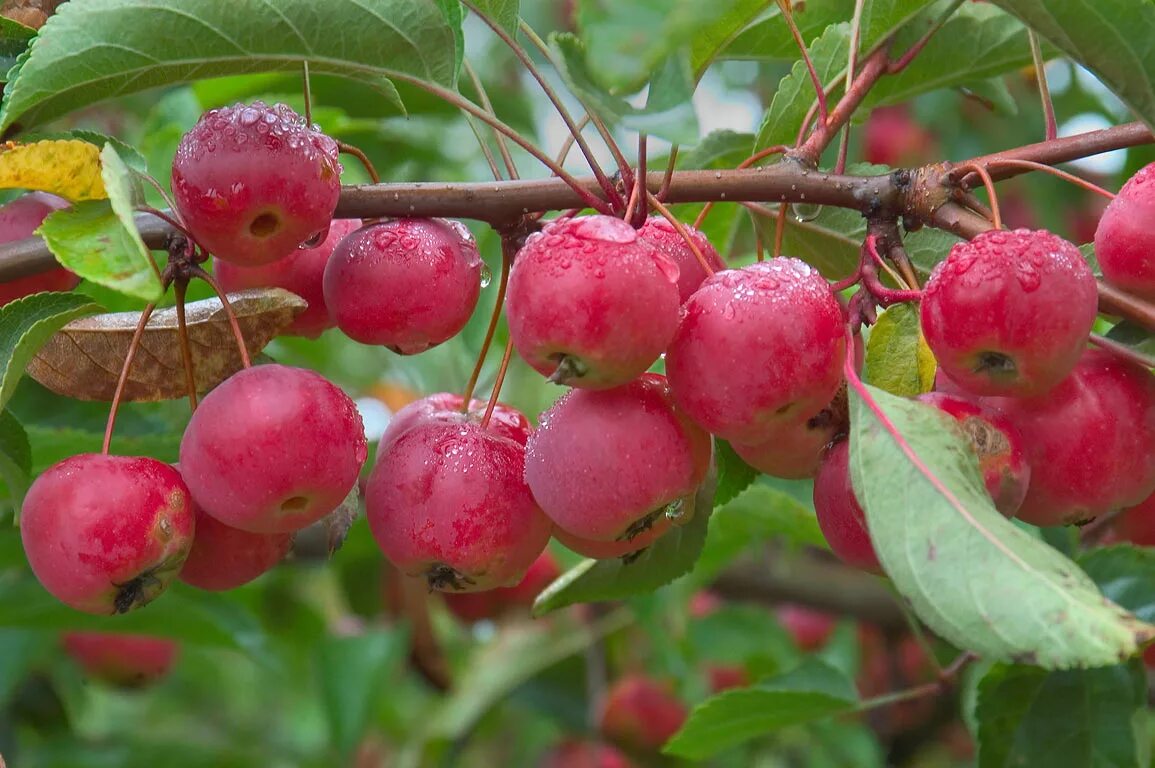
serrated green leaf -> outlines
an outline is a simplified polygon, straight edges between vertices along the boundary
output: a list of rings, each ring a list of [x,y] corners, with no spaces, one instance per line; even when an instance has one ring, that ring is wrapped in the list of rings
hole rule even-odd
[[[41,236],[61,264],[79,276],[123,293],[152,302],[158,300],[163,294],[161,282],[151,262],[151,257],[134,225],[125,223],[108,199],[78,202],[71,207],[51,213],[35,232]]]
[[[703,549],[711,515],[714,490],[712,478],[708,478],[693,496],[685,498],[683,514],[690,516],[688,521],[679,521],[639,554],[608,560],[586,559],[557,579],[538,595],[533,606],[533,616],[540,616],[559,608],[578,603],[618,599],[652,592],[691,571]]]
[[[519,0],[473,0],[472,5],[484,16],[494,21],[508,34],[515,38],[518,34],[520,5]]]
[[[596,84],[588,72],[592,57],[574,34],[554,34],[550,35],[550,45],[555,55],[562,78],[574,93],[580,96],[590,109],[609,123],[621,122],[634,129],[643,131],[676,144],[692,144],[699,139],[698,121],[689,97],[694,92],[687,61],[679,56],[665,61],[654,70],[653,90],[645,109],[636,109],[623,99],[610,93]]]
[[[993,0],[996,4],[1013,14],[1077,62],[1091,71],[1143,120],[1150,126],[1155,126],[1155,48],[1151,44],[1151,30],[1155,28],[1155,4],[1147,0],[1065,0],[1061,3],[1042,0]]]
[[[898,396],[912,397],[933,390],[936,368],[936,361],[922,334],[918,308],[915,304],[905,303],[892,306],[880,314],[867,340],[863,379],[876,386]]]
[[[747,26],[756,17],[773,4],[773,0],[738,0],[723,14],[718,16],[710,23],[699,28],[697,32],[691,39],[690,63],[694,73],[694,81],[699,80],[707,68],[719,55]]]
[[[0,307],[0,362],[3,366],[0,376],[0,408],[4,407],[14,392],[28,362],[48,339],[58,330],[72,320],[100,312],[101,308],[85,295],[76,293],[41,293],[24,297]]]
[[[1149,738],[1146,732],[1145,706],[1147,698],[1146,674],[1140,661],[1128,664],[1089,670],[1048,671],[1032,667],[999,665],[990,670],[979,684],[976,715],[978,720],[978,768],[1011,768],[1015,766],[1046,766],[1050,768],[1131,768],[1150,764]]]
[[[709,757],[724,749],[783,728],[833,716],[854,709],[858,699],[853,682],[840,671],[816,659],[807,659],[796,669],[748,688],[728,691],[713,697],[695,707],[684,726],[666,745],[663,751],[674,756],[697,760]]]
[[[18,58],[27,48],[31,40],[36,34],[36,30],[14,21],[6,17],[0,17],[0,83],[7,82],[7,74],[17,62]]]
[[[757,135],[754,150],[758,151],[776,145],[794,146],[804,119],[812,104],[816,103],[816,92],[805,63],[798,59],[792,68],[791,72],[780,81],[770,106],[765,114]],[[831,24],[809,47],[809,53],[820,82],[825,84],[846,67],[850,43],[850,23]]]
[[[1078,558],[1078,563],[1099,587],[1107,598],[1130,611],[1143,621],[1155,622],[1155,549],[1145,547],[1141,548],[1125,545],[1118,545],[1112,547],[1095,549]]]
[[[953,419],[930,406],[894,396],[864,384],[861,391],[851,387],[850,466],[855,493],[864,508],[875,549],[886,572],[919,618],[947,641],[995,661],[1028,662],[1050,669],[1108,666],[1135,654],[1139,645],[1155,636],[1155,629],[1104,598],[1090,578],[1071,561],[997,512],[985,490],[975,455]]]
[[[7,410],[0,410],[0,477],[4,482],[14,509],[19,509],[30,480],[32,466],[31,449],[26,432],[18,420]]]
[[[330,727],[331,741],[346,761],[360,743],[380,701],[388,694],[388,689],[382,683],[403,658],[408,646],[404,633],[375,630],[359,635],[326,637],[317,650],[317,664],[324,710]]]
[[[66,3],[50,18],[20,62],[17,77],[6,90],[0,116],[0,129],[33,126],[102,100],[150,88],[214,76],[300,69],[307,60],[313,73],[339,75],[379,85],[391,75],[454,87],[461,55],[460,4],[455,0],[379,0],[370,4],[355,0],[279,0],[272,6],[266,3],[223,3],[218,0],[89,0]],[[195,45],[177,45],[173,41],[195,41]]]

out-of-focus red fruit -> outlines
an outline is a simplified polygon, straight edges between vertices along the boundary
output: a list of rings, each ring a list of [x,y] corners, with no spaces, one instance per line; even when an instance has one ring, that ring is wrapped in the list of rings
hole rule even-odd
[[[352,400],[339,388],[314,371],[269,363],[242,370],[216,387],[203,400],[187,425],[180,447],[181,472],[199,506],[225,525],[260,533],[292,532],[306,527],[333,511],[353,488],[368,451],[362,420]]]
[[[406,575],[426,577],[430,588],[446,591],[480,591],[516,584],[546,547],[553,525],[538,506],[523,478],[525,447],[473,423],[425,418],[383,446],[366,488],[366,511],[371,532],[386,557]]]
[[[324,296],[334,322],[347,336],[361,343],[383,345],[400,354],[418,354],[455,336],[468,322],[479,300],[483,262],[471,233],[461,222],[437,219],[403,218],[367,226],[348,235],[335,249],[324,272]]]
[[[858,633],[861,652],[861,664],[856,680],[860,695],[864,700],[907,689],[937,679],[936,665],[916,638],[909,634],[888,641],[876,626],[860,624]],[[873,723],[884,734],[907,732],[925,722],[935,710],[935,697],[924,697],[892,705],[879,711],[879,720]]]
[[[638,231],[641,238],[648,241],[674,261],[679,269],[678,287],[681,301],[684,302],[701,284],[708,276],[693,251],[671,223],[662,216],[649,217]],[[714,272],[720,271],[726,268],[717,251],[702,232],[689,225],[683,225],[690,237]]]
[[[239,104],[207,112],[179,143],[172,167],[172,190],[177,211],[198,242],[216,257],[246,266],[266,264],[285,257],[313,238],[323,237],[331,221],[339,195],[341,167],[337,141],[305,124],[304,118],[282,103],[271,106],[259,101],[249,105]]]
[[[514,262],[509,279],[506,311],[513,345],[526,362],[556,383],[591,389],[604,389],[623,385],[645,372],[668,345],[678,321],[679,294],[678,289],[679,270],[675,262],[643,238],[630,224],[613,217],[597,215],[559,219],[546,224],[542,231],[530,235]]]
[[[1095,254],[1106,280],[1123,290],[1149,300],[1155,300],[1155,164],[1150,164],[1139,170],[1122,188],[1103,213],[1094,236]]]
[[[361,226],[361,221],[354,219],[333,220],[326,239],[316,247],[296,249],[287,256],[270,264],[248,267],[213,258],[213,271],[222,289],[227,292],[264,287],[279,287],[298,295],[308,303],[307,309],[295,318],[286,330],[286,334],[315,338],[325,330],[334,326],[325,301],[322,284],[326,264],[335,247],[348,234]]]
[[[731,441],[755,445],[766,439],[778,427],[812,417],[832,400],[840,384],[845,342],[842,308],[819,272],[796,258],[776,258],[737,270],[720,271],[705,281],[683,306],[681,322],[667,352],[666,366],[675,402],[685,414],[709,432]]]
[[[1003,411],[1020,434],[1032,472],[1027,495],[1016,516],[1035,525],[1057,525],[1088,521],[1114,508],[1139,504],[1155,490],[1155,379],[1147,370],[1102,350],[1089,349],[1069,376],[1047,394],[1029,399],[993,398],[984,402]]]
[[[725,665],[711,664],[706,667],[708,685],[711,692],[716,694],[731,689],[746,687],[751,684],[750,676],[744,667],[740,665]]]
[[[921,305],[921,326],[927,342],[942,369],[965,390],[978,395],[1034,396],[1048,391],[1072,370],[1085,346],[1097,313],[1097,287],[1093,274],[1076,246],[1044,230],[993,230],[953,246],[947,258],[936,266],[924,289]]]
[[[508,612],[529,609],[538,595],[562,573],[557,562],[547,548],[531,565],[520,582],[514,586],[473,593],[445,593],[444,598],[448,610],[459,619],[466,622],[474,622],[486,619],[495,619]]]
[[[805,651],[815,651],[824,647],[837,626],[837,618],[825,612],[799,605],[787,603],[779,606],[775,612],[779,621],[790,634],[799,648]]]
[[[64,649],[82,668],[86,676],[113,685],[123,687],[140,687],[156,681],[168,674],[179,655],[180,647],[174,640],[154,636],[120,633],[87,631],[65,633],[62,638]]]
[[[721,608],[725,604],[723,599],[715,593],[708,590],[698,590],[692,594],[688,604],[688,609],[690,617],[696,619],[705,618]]]
[[[196,526],[192,547],[179,575],[180,580],[197,588],[212,591],[222,591],[234,589],[252,581],[272,568],[286,556],[293,541],[293,533],[256,533],[242,530],[225,525],[203,511],[194,503]]]
[[[1126,541],[1139,546],[1148,546],[1155,547],[1155,492],[1148,498],[1136,505],[1123,510],[1113,525],[1112,532],[1114,540]]]
[[[930,133],[913,118],[905,105],[873,109],[865,124],[863,134],[863,150],[865,160],[869,163],[895,167],[922,164],[933,147],[934,142]]]
[[[24,549],[33,572],[48,592],[71,608],[94,614],[123,613],[144,605],[159,595],[179,572],[192,544],[195,520],[189,492],[179,473],[171,466],[150,458],[83,453],[55,464],[36,479],[23,501],[20,528]]]
[[[565,741],[553,747],[543,755],[539,764],[541,768],[632,768],[633,765],[625,755],[610,745],[581,741]]]
[[[849,470],[849,442],[843,441],[834,445],[828,452],[819,469],[814,482],[813,499],[817,520],[824,537],[836,556],[851,566],[868,572],[882,574],[882,569],[868,532],[865,514],[854,495]]]
[[[48,194],[34,191],[0,207],[0,244],[32,237],[36,229],[50,213],[69,206],[67,200]],[[0,283],[0,306],[30,294],[46,291],[69,291],[81,281],[75,274],[61,267],[44,272]]]
[[[659,524],[669,524],[670,507],[694,492],[709,468],[711,445],[710,437],[675,410],[665,377],[648,373],[633,382],[611,390],[571,390],[542,415],[539,428],[531,435],[526,447],[525,478],[538,503],[560,530],[557,538],[575,551],[581,540],[628,546],[627,552],[645,545],[643,535]]]
[[[956,419],[964,434],[969,440],[978,458],[985,486],[997,509],[1008,517],[1014,515],[1021,505],[1027,493],[1031,473],[1022,439],[1008,417],[991,408],[965,398],[940,392],[931,392],[920,395],[917,399],[933,406]]]
[[[675,696],[671,686],[639,674],[623,676],[613,684],[607,693],[600,720],[601,732],[607,738],[627,748],[643,752],[656,752],[680,729],[686,718],[687,712],[685,705]]]
[[[463,408],[463,396],[453,393],[437,393],[414,401],[394,413],[379,442],[379,455],[383,447],[416,424],[431,419],[455,422],[480,424],[488,405],[486,400],[472,399],[468,410]],[[529,438],[531,426],[527,418],[518,410],[499,402],[495,406],[487,426],[488,431],[512,440],[524,446]]]

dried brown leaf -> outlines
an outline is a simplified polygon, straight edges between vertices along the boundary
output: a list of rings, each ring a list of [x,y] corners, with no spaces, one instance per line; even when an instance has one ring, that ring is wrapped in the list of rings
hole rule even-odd
[[[80,400],[111,401],[140,313],[126,312],[98,315],[71,322],[54,335],[27,366],[27,373],[51,391]],[[151,401],[183,398],[186,394],[175,307],[156,310],[146,328],[122,398],[127,401]],[[239,352],[220,300],[213,298],[187,304],[186,315],[198,391],[205,392],[241,368]],[[308,306],[303,299],[283,289],[267,288],[228,294],[251,357],[257,354],[274,337],[283,330]]]

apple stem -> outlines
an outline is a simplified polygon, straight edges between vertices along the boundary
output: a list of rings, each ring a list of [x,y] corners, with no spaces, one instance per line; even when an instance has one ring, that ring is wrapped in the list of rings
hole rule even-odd
[[[787,212],[790,207],[789,203],[781,203],[779,207],[776,218],[774,245],[772,255],[775,259],[782,255]]]
[[[992,222],[995,229],[1002,229],[1003,227],[1001,219],[999,205],[992,177],[983,164],[975,162],[968,162],[953,170],[950,175],[963,174],[955,179],[960,184],[968,172],[972,172],[979,176],[988,194]]]
[[[226,293],[212,275],[199,266],[193,266],[189,272],[205,281],[214,291],[220,300],[234,337],[243,368],[250,368],[252,364],[241,329]]]
[[[670,212],[666,206],[651,193],[647,192],[647,197],[651,206],[661,214],[673,227],[690,249],[701,266],[708,276],[712,275],[716,272],[684,225]]]
[[[462,409],[467,413],[486,358],[496,331],[504,304],[510,267],[516,251],[515,245],[510,237],[502,236],[502,263],[494,309],[491,315],[490,321],[474,367],[464,391]]]
[[[187,277],[183,277],[174,281],[174,293],[176,300],[176,310],[178,325],[178,334],[186,383],[186,389],[191,412],[195,412],[198,404],[197,399],[197,390],[193,357],[187,328],[185,304],[188,281]]]
[[[312,98],[310,77],[309,64],[307,60],[302,61],[302,90],[304,106],[304,117],[307,126],[312,126]]]
[[[513,349],[511,337],[506,344],[501,362],[489,400],[484,414],[479,425],[483,429],[487,428],[494,409],[497,403],[504,380],[507,372]]]
[[[478,96],[481,106],[492,115],[496,116],[496,112],[488,94],[478,74],[467,59],[463,59],[463,68],[470,80]],[[499,131],[493,130],[494,136],[509,178],[518,180],[519,174],[504,137]],[[488,161],[496,179],[500,180],[501,176],[497,168],[496,163],[488,146],[478,133],[479,144]],[[559,166],[563,161],[558,161]]]
[[[665,202],[676,166],[679,150],[679,145],[675,144],[671,146],[664,175],[660,186],[656,196],[660,201]]]
[[[156,303],[149,303],[142,311],[128,348],[111,403],[102,445],[102,454],[109,454],[112,436],[114,430],[116,418],[131,367],[134,361],[142,339],[144,330],[156,307]],[[168,282],[163,282],[164,289],[168,288]]]
[[[1109,200],[1113,200],[1117,196],[1108,190],[1076,175],[1048,165],[1032,161],[1013,158],[995,158],[990,161],[990,166],[1006,166],[1019,167],[1047,173],[1095,193]]]
[[[828,108],[825,91],[809,53],[807,46],[795,21],[789,0],[776,0],[784,19],[799,50],[817,95],[818,103],[818,114],[820,123],[825,124],[828,118]]]
[[[380,183],[380,177],[374,165],[364,152],[356,146],[342,141],[337,141],[338,148],[341,153],[348,154],[354,156],[366,170],[373,184]]]
[[[644,132],[639,135],[638,152],[638,164],[631,191],[630,199],[626,209],[626,219],[636,228],[640,228],[644,223],[648,214],[647,208],[644,202],[646,194],[645,183],[647,176],[647,136]]]

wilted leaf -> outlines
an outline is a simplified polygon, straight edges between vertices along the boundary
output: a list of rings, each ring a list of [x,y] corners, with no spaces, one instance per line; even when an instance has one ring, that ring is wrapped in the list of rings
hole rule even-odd
[[[111,401],[140,313],[128,312],[101,315],[70,323],[53,336],[28,365],[28,374],[54,392],[77,399]],[[155,311],[143,335],[141,346],[127,382],[123,398],[128,401],[147,401],[182,398],[186,394],[175,307]],[[186,315],[198,391],[206,391],[241,368],[239,352],[220,300],[213,298],[188,304]],[[256,289],[229,295],[250,355],[255,355],[308,306],[304,300],[282,289]]]
[[[333,511],[320,520],[297,532],[294,537],[291,552],[294,557],[310,560],[327,560],[343,545],[350,529],[357,518],[360,510],[360,491],[356,484],[339,506]]]
[[[936,370],[936,361],[922,334],[917,306],[913,304],[899,304],[891,307],[879,315],[878,322],[873,326],[867,343],[863,378],[872,384],[893,394],[910,397],[930,391],[933,387]]]
[[[1074,563],[997,512],[984,488],[976,456],[952,419],[932,407],[866,386],[861,392],[851,389],[851,469],[854,489],[865,510],[868,526],[882,565],[917,616],[945,640],[995,661],[1028,662],[1052,669],[1113,665],[1136,653],[1140,644],[1155,637],[1155,629],[1104,597],[1089,576]]]
[[[0,188],[37,190],[52,193],[73,201],[102,199],[107,196],[101,176],[100,149],[93,144],[79,140],[46,140],[27,144],[10,145],[0,151]]]

